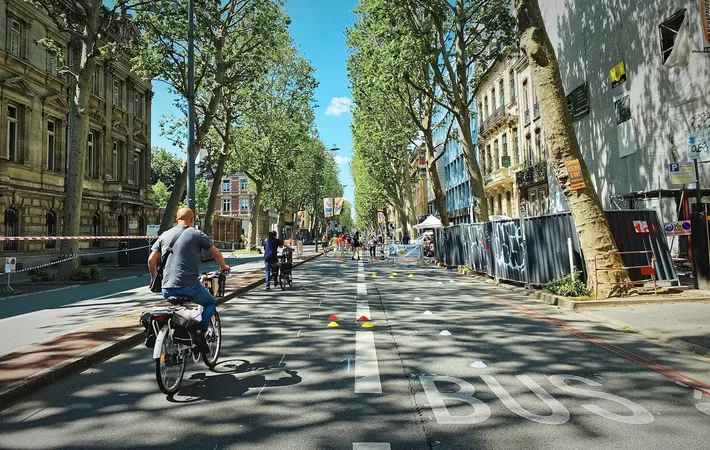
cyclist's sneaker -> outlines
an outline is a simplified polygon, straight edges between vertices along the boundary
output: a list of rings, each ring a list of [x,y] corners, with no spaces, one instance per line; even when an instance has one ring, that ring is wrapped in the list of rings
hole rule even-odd
[[[195,348],[198,352],[205,353],[210,351],[209,347],[204,335],[205,331],[201,329],[195,331],[194,336],[194,340]]]

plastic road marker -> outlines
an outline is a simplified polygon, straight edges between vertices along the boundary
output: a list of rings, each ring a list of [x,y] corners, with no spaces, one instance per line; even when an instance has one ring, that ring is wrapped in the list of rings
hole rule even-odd
[[[382,392],[375,344],[374,339],[374,333],[371,331],[356,331],[355,374],[354,392],[360,394],[381,394]]]

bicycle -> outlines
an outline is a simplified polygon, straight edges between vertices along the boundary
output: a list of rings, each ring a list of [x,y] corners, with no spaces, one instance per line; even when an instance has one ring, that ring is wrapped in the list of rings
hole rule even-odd
[[[221,348],[222,337],[221,332],[221,321],[218,313],[215,309],[205,336],[209,352],[200,352],[196,349],[195,340],[195,331],[202,325],[200,321],[195,320],[202,312],[201,306],[189,309],[186,305],[194,299],[190,296],[170,296],[166,300],[174,306],[150,310],[143,313],[140,322],[144,325],[146,334],[146,346],[153,348],[153,359],[155,360],[156,378],[159,389],[167,395],[171,395],[178,391],[183,378],[187,360],[192,357],[193,362],[199,363],[202,359],[210,370],[216,366]],[[223,294],[226,275],[217,271],[202,275],[201,280],[219,279],[219,291]]]

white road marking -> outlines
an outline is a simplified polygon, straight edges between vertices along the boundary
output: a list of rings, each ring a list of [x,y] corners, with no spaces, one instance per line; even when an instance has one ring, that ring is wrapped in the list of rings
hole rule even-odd
[[[297,334],[297,338],[300,337],[301,331],[303,330],[299,330]]]
[[[484,362],[480,361],[475,361],[469,365],[471,366],[469,367],[476,368],[486,368],[487,366]]]
[[[382,393],[376,350],[374,339],[374,334],[370,331],[356,331],[356,338],[355,369],[355,378],[354,393]]]
[[[521,406],[500,384],[492,375],[481,375],[481,377],[488,386],[498,397],[510,411],[522,417],[540,424],[559,425],[566,423],[570,418],[570,414],[568,410],[527,375],[517,375],[517,378],[545,404],[551,411],[551,415],[541,415],[530,412]]]
[[[367,294],[367,288],[365,283],[357,283],[357,295],[360,296],[366,296]]]
[[[256,399],[260,399],[259,398],[262,392],[266,386],[267,383],[265,382],[264,384],[257,395]]]
[[[357,309],[356,318],[359,318],[363,316],[367,317],[369,319],[373,319],[370,315],[370,311],[368,302],[365,300],[359,300],[357,303]]]
[[[285,354],[283,354],[282,357],[279,362],[279,365],[283,363],[283,361],[285,358]]]
[[[389,443],[367,442],[362,442],[360,443],[353,443],[353,450],[391,450],[391,447]]]
[[[358,273],[358,277],[357,281],[360,282],[365,282],[365,277],[364,273]]]
[[[702,392],[698,390],[695,390],[694,393],[694,398],[699,400],[702,399]]]
[[[364,274],[364,267],[362,262],[360,262],[358,266],[358,274]]]

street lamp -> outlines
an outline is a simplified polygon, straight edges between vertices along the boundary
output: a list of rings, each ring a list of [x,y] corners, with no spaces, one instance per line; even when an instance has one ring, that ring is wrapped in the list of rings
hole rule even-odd
[[[188,5],[188,88],[187,96],[188,106],[188,137],[187,152],[188,156],[187,165],[187,206],[194,211],[195,211],[195,145],[195,104],[194,81],[194,0],[189,0]]]
[[[317,253],[318,247],[318,241],[319,237],[317,236],[318,230],[318,213],[317,215],[319,198],[322,198],[322,194],[321,190],[322,186],[322,179],[317,181],[316,182],[316,194],[314,204],[314,213],[313,230],[315,245],[315,250]],[[316,175],[322,173],[323,169],[323,165],[324,161],[323,158],[318,157],[315,162],[314,170]],[[336,152],[341,149],[334,145],[334,146],[329,149],[325,151]]]

